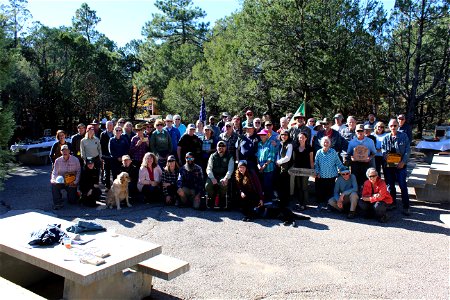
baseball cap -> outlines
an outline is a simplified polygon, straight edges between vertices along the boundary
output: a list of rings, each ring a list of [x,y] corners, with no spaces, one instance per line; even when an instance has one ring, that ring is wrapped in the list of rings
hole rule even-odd
[[[364,125],[362,124],[357,124],[356,127],[355,131],[364,131]]]

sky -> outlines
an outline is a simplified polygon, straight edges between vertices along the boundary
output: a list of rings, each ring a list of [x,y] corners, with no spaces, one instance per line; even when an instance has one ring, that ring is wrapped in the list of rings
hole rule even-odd
[[[142,39],[141,31],[146,22],[150,20],[153,13],[160,13],[154,4],[155,0],[96,0],[92,1],[86,0],[28,0],[28,8],[33,17],[32,21],[39,21],[43,24],[50,27],[71,26],[73,17],[76,10],[80,7],[83,2],[87,3],[91,9],[96,11],[97,17],[101,18],[100,22],[97,26],[97,30],[105,35],[121,47],[133,39]],[[210,22],[211,27],[218,20],[240,9],[240,4],[241,0],[193,0],[194,6],[198,6],[205,11],[207,15],[204,22]],[[393,6],[395,0],[382,0],[385,8],[389,11]],[[0,4],[4,4],[8,2],[7,0],[0,0]]]

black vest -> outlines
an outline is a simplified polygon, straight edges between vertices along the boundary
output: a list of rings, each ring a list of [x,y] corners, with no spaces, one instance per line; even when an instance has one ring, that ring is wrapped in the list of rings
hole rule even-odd
[[[228,166],[229,162],[232,157],[230,154],[226,153],[221,157],[219,156],[218,152],[215,152],[212,156],[212,161],[213,163],[212,170],[214,177],[218,180],[222,179],[226,174],[228,170]]]
[[[292,156],[291,154],[291,159],[287,162],[280,165],[281,171],[283,172],[287,172],[288,170],[292,165],[293,163]],[[281,158],[284,158],[286,156],[287,150],[288,145],[292,144],[287,142],[285,144],[284,142],[281,146],[280,154]]]

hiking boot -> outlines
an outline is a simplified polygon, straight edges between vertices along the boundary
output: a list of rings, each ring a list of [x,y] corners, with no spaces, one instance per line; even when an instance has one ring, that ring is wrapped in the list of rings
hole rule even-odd
[[[356,212],[352,211],[350,211],[347,216],[348,219],[354,219],[356,216]]]

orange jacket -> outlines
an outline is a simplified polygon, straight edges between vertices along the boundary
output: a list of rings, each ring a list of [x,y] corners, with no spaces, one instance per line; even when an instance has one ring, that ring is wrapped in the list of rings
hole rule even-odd
[[[371,203],[382,201],[383,201],[387,204],[391,204],[393,201],[392,197],[388,191],[387,188],[386,183],[379,177],[377,177],[377,179],[373,186],[370,180],[366,180],[363,186],[362,195],[362,197],[369,197]]]

